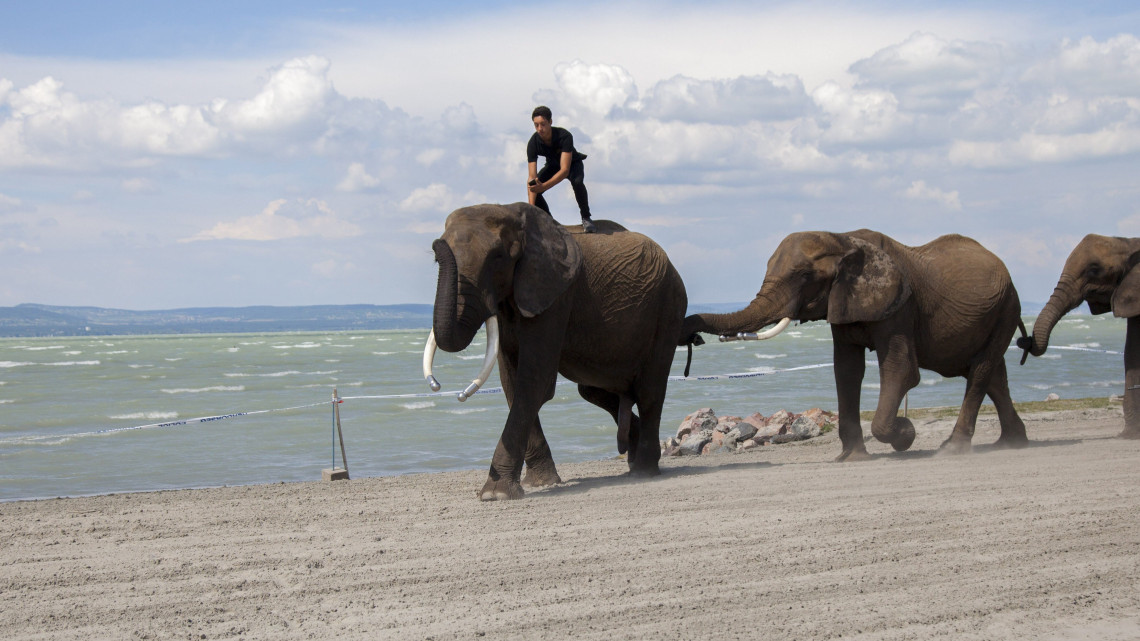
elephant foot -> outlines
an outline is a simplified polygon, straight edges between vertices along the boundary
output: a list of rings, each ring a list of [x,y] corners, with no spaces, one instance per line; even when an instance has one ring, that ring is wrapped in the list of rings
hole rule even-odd
[[[526,467],[526,473],[522,481],[523,487],[544,487],[562,483],[553,461],[549,459],[532,465],[528,463]]]
[[[1027,437],[1024,433],[1018,434],[1010,434],[1008,435],[1003,433],[994,444],[995,448],[1018,449],[1027,447],[1030,443]]]
[[[853,462],[870,460],[872,458],[865,448],[860,449],[844,449],[834,462]]]
[[[640,465],[635,462],[630,464],[629,474],[631,477],[644,478],[652,478],[660,475],[659,467],[656,460],[652,465]]]
[[[938,455],[954,455],[967,454],[972,451],[972,444],[970,440],[966,438],[957,437],[954,434],[940,445]]]
[[[912,422],[908,418],[900,417],[895,420],[894,426],[895,430],[890,441],[889,441],[895,451],[905,451],[910,448],[916,436],[916,432]]]
[[[525,493],[521,484],[513,479],[501,478],[497,480],[489,478],[477,495],[481,501],[522,499]]]
[[[1123,439],[1128,439],[1133,440],[1140,439],[1140,428],[1132,428],[1126,427],[1117,437]]]

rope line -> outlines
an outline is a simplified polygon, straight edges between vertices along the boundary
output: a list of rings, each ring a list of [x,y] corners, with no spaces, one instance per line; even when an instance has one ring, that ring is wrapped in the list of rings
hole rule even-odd
[[[328,405],[330,400],[283,408],[257,410],[176,420],[128,427],[109,428],[80,433],[57,435],[36,435],[0,438],[0,445],[34,444],[46,441],[108,435],[150,429],[165,428],[207,423],[254,415],[293,411]],[[669,382],[699,382],[719,380],[734,380],[761,377],[777,374],[834,367],[832,362],[757,372],[744,372],[698,376],[668,376]],[[358,400],[389,400],[457,396],[461,390],[382,395],[341,396],[337,401]],[[1050,349],[1121,355],[1122,352],[1084,347],[1050,346]],[[478,389],[473,395],[489,395],[503,393],[503,387]],[[573,384],[572,381],[560,380],[557,385]],[[878,367],[877,361],[866,361],[867,365]]]

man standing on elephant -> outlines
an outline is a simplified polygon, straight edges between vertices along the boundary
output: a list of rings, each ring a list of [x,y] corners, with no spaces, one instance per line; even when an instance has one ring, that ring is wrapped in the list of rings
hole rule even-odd
[[[587,190],[584,184],[584,160],[587,156],[574,149],[572,133],[563,128],[552,126],[552,112],[547,106],[539,106],[531,113],[536,133],[530,138],[527,148],[528,168],[528,202],[550,213],[549,207],[542,194],[566,178],[570,181],[580,212],[583,229],[587,234],[595,231],[589,208]],[[537,170],[538,156],[544,157],[545,163],[541,171]]]

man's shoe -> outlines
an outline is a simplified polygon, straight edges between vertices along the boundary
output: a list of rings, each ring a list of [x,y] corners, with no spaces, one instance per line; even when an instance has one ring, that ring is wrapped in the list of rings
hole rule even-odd
[[[584,233],[592,233],[596,232],[596,226],[590,218],[582,218],[582,225]]]

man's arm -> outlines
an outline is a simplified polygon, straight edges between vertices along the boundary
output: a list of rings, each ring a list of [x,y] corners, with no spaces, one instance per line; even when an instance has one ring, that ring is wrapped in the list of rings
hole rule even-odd
[[[559,171],[546,182],[533,185],[530,188],[530,192],[534,194],[540,194],[548,190],[556,185],[568,176],[573,155],[571,152],[564,151],[561,154]],[[532,162],[532,169],[534,164]]]
[[[537,184],[537,161],[528,162],[528,181],[527,194],[529,204],[534,205],[535,203],[535,198],[538,192],[534,192],[534,188]]]

